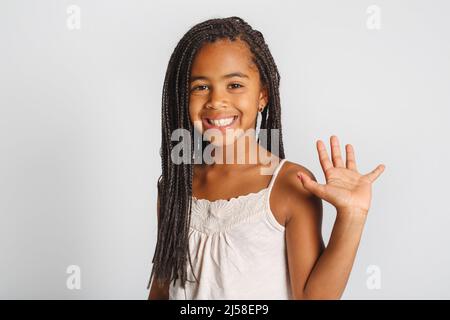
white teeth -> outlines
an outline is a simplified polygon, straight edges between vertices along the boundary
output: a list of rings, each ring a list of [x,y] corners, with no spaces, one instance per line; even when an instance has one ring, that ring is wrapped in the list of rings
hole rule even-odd
[[[234,117],[230,117],[232,118],[225,118],[217,120],[208,119],[208,122],[216,126],[226,126],[230,124],[234,121]]]

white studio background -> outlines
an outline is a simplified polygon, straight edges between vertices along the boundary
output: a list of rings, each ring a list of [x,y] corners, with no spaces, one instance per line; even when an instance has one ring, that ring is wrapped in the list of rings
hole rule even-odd
[[[375,183],[372,206],[352,272],[343,299],[450,299],[450,254],[447,246],[450,242],[450,216],[447,202],[449,151],[447,147],[450,94],[450,4],[445,1],[218,1],[70,0],[2,0],[0,7],[0,299],[147,299],[148,292],[146,288],[156,241],[156,182],[161,170],[159,154],[161,131],[160,125],[161,91],[169,57],[181,36],[194,24],[213,17],[240,16],[264,34],[281,74],[282,118],[286,157],[309,168],[323,184],[324,179],[315,147],[316,138],[328,142],[329,136],[336,133],[343,144],[354,144],[359,170],[365,173],[384,162],[386,170]],[[328,242],[335,215],[334,209],[325,203],[323,239]],[[67,286],[68,266],[79,266],[81,285],[79,289]]]

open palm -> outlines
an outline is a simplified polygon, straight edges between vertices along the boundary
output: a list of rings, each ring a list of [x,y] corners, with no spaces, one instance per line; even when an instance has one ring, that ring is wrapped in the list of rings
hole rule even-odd
[[[363,175],[359,173],[357,169],[353,147],[349,144],[346,145],[346,163],[344,164],[340,151],[340,147],[338,137],[333,135],[330,139],[332,162],[330,160],[324,143],[319,139],[316,144],[320,162],[322,168],[326,179],[326,184],[319,184],[303,173],[299,172],[298,175],[306,189],[322,199],[335,206],[338,211],[356,210],[366,215],[370,207],[371,197],[371,190],[372,184],[385,169],[383,164],[378,165],[374,170],[367,174]]]

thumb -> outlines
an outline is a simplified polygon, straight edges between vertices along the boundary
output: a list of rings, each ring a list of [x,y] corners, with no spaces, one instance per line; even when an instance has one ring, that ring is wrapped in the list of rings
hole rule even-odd
[[[312,179],[307,175],[301,172],[298,172],[297,175],[305,188],[307,190],[311,192],[320,198],[324,199],[325,193],[324,186],[318,183]]]

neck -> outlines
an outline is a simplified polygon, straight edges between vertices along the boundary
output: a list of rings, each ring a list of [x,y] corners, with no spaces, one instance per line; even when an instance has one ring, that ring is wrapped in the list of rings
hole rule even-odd
[[[249,166],[261,164],[267,164],[272,161],[274,156],[257,142],[255,136],[247,136],[245,135],[235,140],[232,144],[216,146],[215,144],[211,154],[212,158],[211,166],[221,168],[225,166],[231,169],[232,167],[239,166]]]

